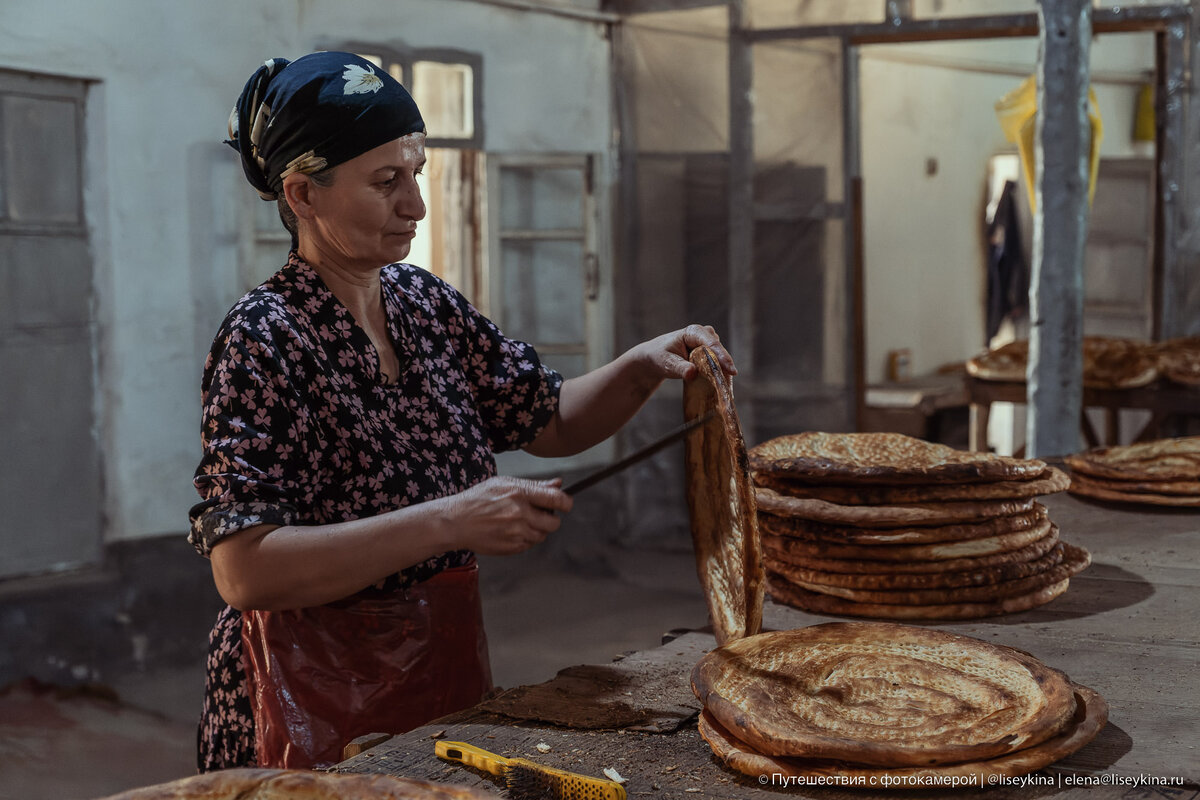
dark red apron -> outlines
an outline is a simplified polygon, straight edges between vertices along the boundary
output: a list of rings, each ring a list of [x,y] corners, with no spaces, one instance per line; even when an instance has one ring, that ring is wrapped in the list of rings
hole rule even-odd
[[[340,762],[343,747],[357,736],[373,732],[403,733],[438,717],[477,704],[492,685],[479,593],[477,564],[467,566],[448,569],[405,591],[383,598],[354,598],[313,608],[275,612],[244,612],[242,638],[255,722],[255,742],[260,767],[312,769]]]

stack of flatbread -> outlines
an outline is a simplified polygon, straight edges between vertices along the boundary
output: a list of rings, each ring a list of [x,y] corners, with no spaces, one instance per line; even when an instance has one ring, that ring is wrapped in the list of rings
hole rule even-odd
[[[1161,357],[1153,344],[1136,340],[1090,336],[1083,339],[1083,371],[1082,382],[1085,387],[1100,389],[1126,389],[1147,386],[1159,378]],[[1016,340],[967,360],[966,369],[969,374],[982,380],[1016,382],[1025,382],[1029,356],[1027,340]]]
[[[1067,589],[1070,577],[1087,567],[1091,558],[1085,549],[1063,542],[1038,497],[1067,489],[1069,476],[1042,461],[963,451],[894,433],[829,433],[811,432],[775,438],[749,450],[768,591],[775,600],[810,612],[899,620],[977,618],[1027,610],[1052,600]]]
[[[1067,756],[1094,738],[1107,722],[1107,706],[1102,697],[1025,652],[959,635],[898,624],[857,622],[825,624],[740,638],[707,653],[692,671],[692,687],[703,706],[699,730],[717,756],[731,768],[749,775],[838,776],[843,785],[922,789],[986,785],[997,776],[1022,776]]]
[[[1128,445],[1096,448],[1064,459],[1072,472],[1069,490],[1073,494],[1105,501],[1163,506],[1200,507],[1200,437],[1194,436],[1145,442]]]
[[[1175,383],[1190,386],[1200,386],[1200,337],[1192,336],[1169,339],[1155,344],[1152,348],[1159,373],[1165,378]]]

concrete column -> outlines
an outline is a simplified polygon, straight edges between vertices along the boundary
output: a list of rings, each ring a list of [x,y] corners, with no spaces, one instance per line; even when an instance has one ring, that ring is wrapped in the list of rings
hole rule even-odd
[[[1037,211],[1034,220],[1032,278],[1030,288],[1031,335],[1027,382],[1027,456],[1058,456],[1078,451],[1081,447],[1080,420],[1082,409],[1083,252],[1087,234],[1090,127],[1087,113],[1092,9],[1092,0],[1039,0],[1038,110],[1035,139]]]

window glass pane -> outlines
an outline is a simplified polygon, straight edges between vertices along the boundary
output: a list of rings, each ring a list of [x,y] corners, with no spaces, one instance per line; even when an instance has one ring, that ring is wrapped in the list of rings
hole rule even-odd
[[[501,248],[505,332],[508,336],[541,345],[584,345],[585,334],[583,248],[579,241],[505,241]]]
[[[404,73],[403,66],[398,63],[391,63],[388,68],[389,74],[398,82],[404,85]]]
[[[7,217],[15,221],[34,222],[71,223],[80,221],[80,143],[78,139],[75,102],[66,100],[11,95],[0,97],[0,120],[4,121],[0,137],[3,142],[3,158],[7,200]]]
[[[471,138],[474,134],[473,105],[473,71],[470,65],[424,61],[416,61],[413,66],[413,94],[427,127],[429,138]]]
[[[582,354],[550,353],[539,352],[539,356],[544,364],[556,370],[566,378],[578,377],[586,372],[586,356]]]
[[[584,196],[583,171],[576,168],[524,168],[504,167],[500,177],[500,213],[502,230],[527,230],[580,229],[583,224],[582,200]]]

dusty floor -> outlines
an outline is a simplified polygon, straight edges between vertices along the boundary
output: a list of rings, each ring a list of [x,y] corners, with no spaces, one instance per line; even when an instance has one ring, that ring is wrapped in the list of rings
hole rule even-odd
[[[204,681],[200,664],[186,669],[125,676],[102,690],[83,693],[27,683],[10,687],[0,697],[0,800],[84,800],[195,773],[195,723]],[[506,559],[484,560],[482,584],[495,684],[506,687],[546,680],[566,665],[606,662],[618,654],[659,644],[664,633],[674,628],[699,627],[707,621],[691,553],[625,552],[607,558],[612,576],[595,569],[584,575],[551,568],[535,554]]]

